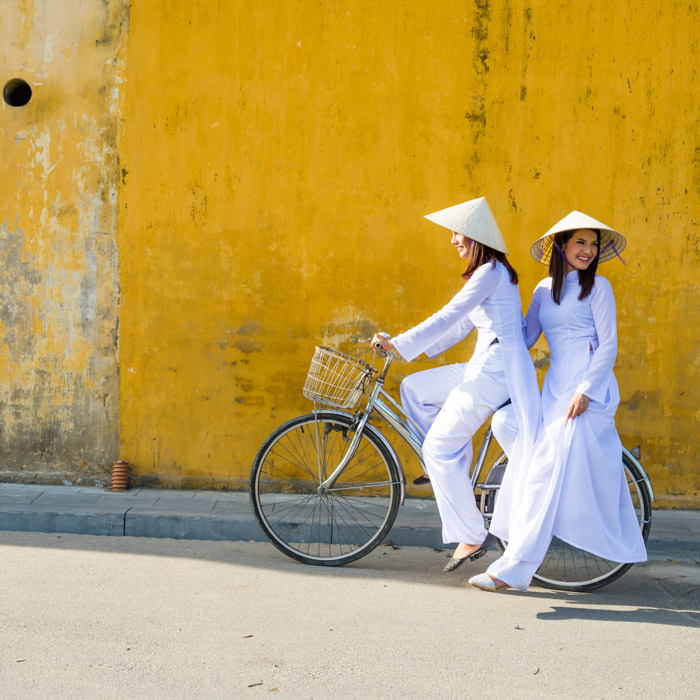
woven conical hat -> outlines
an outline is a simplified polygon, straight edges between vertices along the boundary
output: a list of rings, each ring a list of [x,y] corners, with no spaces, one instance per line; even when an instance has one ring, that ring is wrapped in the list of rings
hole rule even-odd
[[[553,247],[553,238],[554,234],[567,231],[582,229],[600,230],[600,246],[598,262],[603,262],[619,255],[626,245],[626,240],[624,236],[605,224],[581,212],[574,210],[554,225],[542,236],[535,241],[531,247],[530,252],[534,259],[544,264],[549,264]]]
[[[446,228],[503,253],[508,253],[507,247],[494,217],[485,198],[482,197],[452,206],[425,216],[429,220]]]

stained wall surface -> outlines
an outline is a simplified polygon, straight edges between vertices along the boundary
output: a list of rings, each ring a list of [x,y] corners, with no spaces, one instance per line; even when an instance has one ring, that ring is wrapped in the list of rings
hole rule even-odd
[[[521,273],[524,305],[545,270],[527,255],[530,242],[575,207],[617,227],[627,235],[626,265],[614,260],[600,268],[613,284],[619,308],[620,351],[617,372],[623,398],[617,421],[625,444],[641,444],[642,457],[665,504],[696,503],[699,490],[698,437],[699,334],[695,315],[698,286],[698,114],[696,65],[700,27],[697,3],[522,0],[458,2],[374,1],[223,3],[177,1],[133,4],[124,97],[119,242],[122,269],[121,350],[121,437],[123,450],[146,481],[241,486],[262,438],[282,420],[309,408],[300,391],[315,343],[360,353],[350,341],[379,327],[395,332],[418,322],[445,302],[460,285],[461,264],[449,247],[448,235],[421,217],[428,212],[479,195],[487,196]],[[399,364],[394,379],[431,364]],[[439,361],[465,358],[467,344]],[[546,345],[536,349],[537,365],[546,366]]]
[[[128,1],[86,0],[80,3],[0,0],[0,87],[15,79],[26,81],[33,93],[25,106],[10,106],[4,99],[0,103],[0,157],[2,180],[0,191],[0,480],[104,483],[119,446],[117,336],[118,330],[117,171],[118,88],[128,26]]]
[[[638,445],[662,505],[697,506],[700,493],[697,295],[700,174],[696,67],[700,21],[697,3],[528,0],[445,0],[218,2],[207,1],[123,2],[0,2],[1,66],[6,79],[18,75],[37,82],[36,98],[24,109],[0,109],[4,187],[0,197],[2,318],[0,360],[3,461],[7,465],[39,465],[74,480],[85,478],[117,450],[131,462],[137,483],[242,489],[258,445],[280,421],[311,408],[300,392],[315,343],[361,354],[353,340],[381,327],[395,333],[427,317],[459,289],[462,266],[443,231],[421,217],[430,211],[480,195],[488,197],[520,273],[524,305],[545,270],[528,256],[529,243],[574,208],[619,228],[630,241],[623,258],[601,266],[617,294],[620,340],[617,374],[623,398],[617,421],[625,445]],[[435,364],[425,361],[395,366],[393,390],[402,376]],[[466,359],[469,341],[436,362]],[[542,372],[547,364],[546,344],[537,345],[534,358]],[[419,467],[407,459],[409,477]]]

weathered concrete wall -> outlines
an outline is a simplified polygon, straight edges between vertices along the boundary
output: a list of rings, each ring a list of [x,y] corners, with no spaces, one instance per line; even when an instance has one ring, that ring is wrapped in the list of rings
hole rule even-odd
[[[697,3],[524,0],[449,2],[348,0],[211,3],[174,0],[168,3],[133,3],[124,99],[119,244],[122,268],[121,359],[121,445],[140,478],[166,484],[242,485],[257,446],[275,424],[310,407],[300,393],[313,346],[320,341],[356,352],[349,340],[378,326],[397,331],[423,319],[458,289],[461,264],[449,249],[447,236],[421,217],[428,211],[485,194],[502,226],[521,276],[524,302],[546,270],[528,257],[529,243],[574,207],[619,227],[628,236],[627,267],[616,260],[601,267],[614,286],[619,306],[620,354],[617,371],[623,398],[618,422],[625,444],[638,444],[663,504],[697,504],[700,487],[698,427],[699,331],[693,320],[698,290],[698,114],[696,72],[700,26]],[[399,366],[395,379],[428,363]],[[443,361],[465,357],[465,348],[450,353]]]
[[[0,88],[13,78],[25,79],[34,93],[27,105],[14,107],[0,101],[0,161],[3,165],[0,203],[0,479],[40,480],[103,483],[118,449],[118,396],[117,345],[119,285],[116,241],[118,162],[116,146],[119,118],[118,91],[128,29],[128,0],[67,2],[31,0],[0,1]]]

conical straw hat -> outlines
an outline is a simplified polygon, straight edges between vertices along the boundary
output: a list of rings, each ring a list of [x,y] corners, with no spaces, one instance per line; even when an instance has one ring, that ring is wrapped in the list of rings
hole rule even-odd
[[[494,217],[485,198],[481,197],[424,216],[429,220],[450,230],[463,235],[496,250],[508,254],[508,249]]]
[[[554,234],[567,231],[582,229],[600,230],[600,245],[598,262],[604,262],[618,255],[626,247],[626,240],[624,236],[605,224],[581,212],[574,210],[554,225],[542,236],[533,243],[530,250],[532,257],[544,264],[549,264],[552,255]]]

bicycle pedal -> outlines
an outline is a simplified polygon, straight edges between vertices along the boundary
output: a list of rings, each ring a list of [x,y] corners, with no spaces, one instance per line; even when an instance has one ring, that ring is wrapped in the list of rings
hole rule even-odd
[[[485,550],[481,550],[469,556],[470,561],[474,561],[476,560],[485,554]]]

